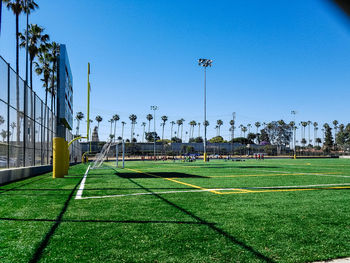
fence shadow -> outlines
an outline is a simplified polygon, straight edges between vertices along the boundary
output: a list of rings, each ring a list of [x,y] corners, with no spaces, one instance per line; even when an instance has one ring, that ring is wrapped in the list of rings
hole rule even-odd
[[[202,176],[184,173],[174,172],[152,172],[151,174],[137,173],[124,173],[116,172],[115,174],[120,177],[123,178],[129,179],[148,178],[153,178],[151,179],[158,178],[210,178],[208,177]]]

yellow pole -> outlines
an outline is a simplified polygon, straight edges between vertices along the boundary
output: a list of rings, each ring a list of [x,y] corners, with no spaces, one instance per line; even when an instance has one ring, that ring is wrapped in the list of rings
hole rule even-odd
[[[66,148],[65,146],[67,143],[64,138],[56,137],[54,138],[53,139],[53,178],[63,178],[65,174],[66,168]]]
[[[68,143],[68,147],[75,141],[81,139],[86,139],[87,137],[80,136],[78,137],[77,137],[72,140]]]
[[[89,80],[90,70],[90,63],[88,63],[88,67],[87,84],[88,89],[87,92],[87,139],[89,142],[89,137],[90,121],[90,84]]]

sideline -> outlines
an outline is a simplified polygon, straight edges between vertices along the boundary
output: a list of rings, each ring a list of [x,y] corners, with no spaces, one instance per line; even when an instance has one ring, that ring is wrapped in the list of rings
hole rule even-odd
[[[75,199],[83,199],[82,196],[85,185],[85,183],[90,167],[90,165],[89,165],[85,173],[80,185],[76,195]]]
[[[176,191],[154,192],[150,193],[150,192],[135,193],[127,194],[109,195],[99,196],[92,196],[76,198],[77,199],[99,199],[119,197],[135,196],[150,195],[171,194],[182,193],[196,193],[207,192],[230,191],[228,192],[219,193],[222,195],[229,194],[239,194],[258,193],[279,192],[302,191],[318,190],[327,189],[350,189],[350,183],[344,183],[342,184],[325,184],[309,185],[287,186],[262,187],[233,188],[222,188],[206,189],[196,190]],[[311,187],[320,187],[318,188],[309,188]],[[229,192],[233,190],[235,192]]]

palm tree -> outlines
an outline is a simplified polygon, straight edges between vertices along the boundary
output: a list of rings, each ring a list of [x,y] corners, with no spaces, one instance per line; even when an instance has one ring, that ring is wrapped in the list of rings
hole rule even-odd
[[[247,124],[248,132],[249,135],[250,131],[252,125],[251,124]]]
[[[193,120],[189,123],[190,127],[190,135],[188,135],[192,138],[193,138],[194,128],[197,124],[196,121]]]
[[[148,128],[148,133],[150,133],[150,125],[151,121],[153,118],[152,114],[148,114],[146,117],[146,119],[147,119],[149,123]]]
[[[22,12],[29,14],[37,8],[38,8],[38,6],[35,2],[34,0],[2,0],[6,5],[6,7],[14,13],[16,21],[16,29],[15,33],[16,39],[16,72],[18,76],[19,74],[19,17]]]
[[[180,119],[181,123],[181,141],[183,137],[183,124],[185,120],[182,118]]]
[[[313,123],[314,129],[314,143],[318,143],[316,141],[317,138],[318,124],[319,123],[315,122]]]
[[[261,125],[261,123],[259,122],[255,122],[256,130],[257,135],[259,133],[259,129]]]
[[[14,130],[17,126],[15,122],[12,122],[10,125],[12,131],[11,134],[11,141],[13,141],[13,138]]]
[[[164,115],[164,116],[161,117],[162,121],[163,121],[162,126],[162,141],[164,138],[164,130],[165,124],[168,119],[168,117]]]
[[[6,5],[7,9],[12,10],[15,16],[16,24],[15,34],[16,40],[16,72],[17,76],[16,81],[16,106],[18,110],[20,108],[20,104],[19,97],[20,99],[19,82],[19,18],[20,14],[24,12],[25,13],[29,15],[31,11],[35,10],[38,6],[34,1],[35,0],[2,0]],[[19,143],[20,139],[20,129],[18,129],[22,126],[19,126],[17,130],[17,140]],[[17,114],[17,123],[21,122],[20,121],[20,117],[18,112]]]
[[[183,122],[182,123],[182,119],[180,119],[176,121],[177,126],[178,125],[177,134],[179,137],[179,133],[180,127],[181,126]]]
[[[39,53],[38,58],[39,63],[35,62],[34,61],[35,68],[35,72],[39,75],[43,75],[43,79],[40,80],[43,81],[43,86],[45,89],[45,106],[47,106],[47,96],[49,89],[49,80],[51,73],[52,69],[51,68],[51,58],[49,53],[47,52],[42,52],[44,53]]]
[[[114,123],[114,134],[113,132],[114,136],[114,140],[115,142],[116,134],[116,126],[117,122],[121,119],[120,118],[118,114],[114,114],[112,117],[112,119]]]
[[[312,122],[310,121],[307,122],[308,128],[308,141],[310,145],[312,141],[311,138],[311,133],[310,129]]]
[[[48,51],[49,52],[51,56],[50,57],[52,64],[52,68],[51,85],[49,89],[49,91],[51,95],[51,109],[54,110],[56,109],[56,105],[53,105],[54,99],[56,95],[57,91],[57,76],[55,76],[55,72],[57,72],[58,68],[58,58],[60,50],[60,46],[58,43],[54,42],[51,43],[47,45]]]
[[[143,128],[143,133],[142,142],[144,142],[145,135],[145,131],[146,123],[144,122],[143,121],[141,125]]]
[[[111,123],[110,130],[110,137],[111,139],[115,137],[114,135],[113,137],[112,130],[112,126],[114,121],[112,117],[110,120],[107,121]]]
[[[198,127],[198,137],[200,137],[200,127],[201,123],[199,122],[197,123]]]
[[[295,136],[295,127],[296,129],[295,122],[294,121],[291,121],[290,120],[289,125],[291,128],[293,132],[293,138],[290,139],[293,140],[293,147],[295,148],[294,142]]]
[[[5,121],[4,117],[0,115],[0,127]]]
[[[245,134],[247,131],[247,127],[243,126],[241,129],[244,135],[245,138]]]
[[[173,125],[176,123],[173,121],[170,122],[171,126],[171,135],[170,139],[174,138],[173,137]]]
[[[231,126],[229,131],[231,131],[231,140],[235,139],[234,138],[234,133],[235,125],[234,127],[235,123],[235,121],[233,118],[231,121],[230,119],[230,124]]]
[[[240,136],[241,138],[242,136],[242,128],[245,127],[241,124],[240,123],[239,127],[241,131]]]
[[[76,115],[76,117],[75,117],[77,121],[78,122],[77,127],[76,135],[80,135],[79,134],[80,121],[84,118],[84,114],[81,112],[77,112]]]
[[[133,141],[134,129],[136,122],[137,116],[135,114],[131,114],[129,117],[129,118],[131,121],[131,141],[130,139],[131,143]]]
[[[223,122],[220,118],[218,121],[217,119],[218,132],[218,136],[220,136],[220,128],[223,124]]]
[[[30,64],[30,72],[29,70],[30,76],[30,87],[32,90],[32,75],[33,69],[32,71],[33,62],[35,58],[39,53],[40,47],[41,45],[45,45],[49,39],[49,35],[47,34],[43,34],[44,30],[45,29],[41,27],[36,24],[31,24],[30,26],[29,24],[28,35],[28,49]],[[26,47],[26,30],[23,34],[19,32],[19,37],[21,41],[20,45],[21,49]]]
[[[302,143],[304,147],[306,145],[304,144],[303,143],[303,142],[307,141],[305,139],[305,129],[308,124],[308,122],[302,121],[301,124],[302,128],[303,126],[302,132],[302,136],[301,141]]]
[[[99,125],[101,121],[102,123],[103,118],[99,115],[97,115],[95,119],[97,121],[98,125],[98,131],[99,129]]]

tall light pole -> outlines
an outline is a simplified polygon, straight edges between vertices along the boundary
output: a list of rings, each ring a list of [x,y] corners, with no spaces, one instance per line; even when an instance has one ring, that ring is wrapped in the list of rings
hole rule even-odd
[[[206,144],[207,138],[207,125],[205,125],[207,121],[206,114],[206,69],[208,66],[211,67],[213,61],[209,59],[205,59],[202,58],[198,59],[198,65],[204,67],[204,123],[204,153],[203,158],[205,163],[207,160]]]
[[[297,112],[294,109],[293,111],[292,109],[291,114],[294,115],[294,124],[293,131],[294,129],[293,134],[294,135],[293,138],[294,154],[294,159],[296,159],[296,127],[295,116]]]
[[[153,136],[154,142],[154,160],[156,160],[156,110],[158,110],[158,107],[156,106],[152,106],[150,107],[154,112],[154,116],[153,114],[154,120],[154,132]]]

